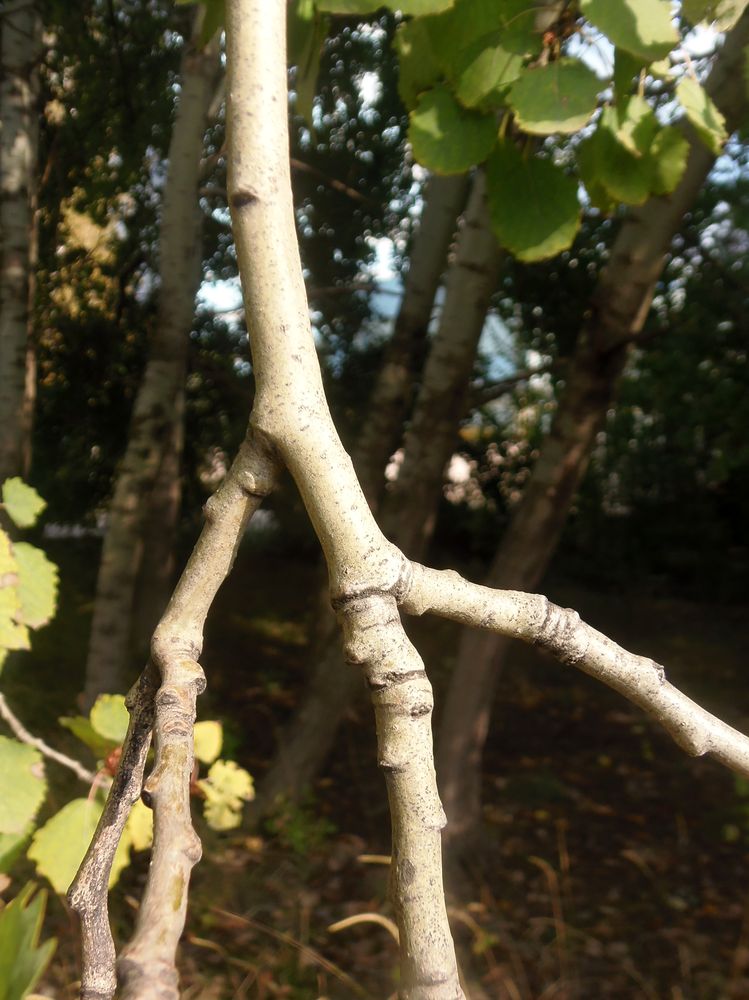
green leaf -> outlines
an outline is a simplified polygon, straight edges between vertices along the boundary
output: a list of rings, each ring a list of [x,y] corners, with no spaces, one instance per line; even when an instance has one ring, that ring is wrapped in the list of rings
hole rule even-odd
[[[601,193],[594,194],[601,185],[614,201],[635,205],[644,203],[651,193],[652,165],[647,157],[635,155],[618,141],[614,132],[602,121],[596,132],[578,147],[577,156],[580,174],[591,196],[598,204]]]
[[[527,0],[456,0],[454,8],[441,15],[424,19],[423,24],[428,32],[434,56],[444,74],[456,84],[475,59],[482,46],[499,43],[505,51],[524,58],[540,51],[543,37],[533,29],[537,5]]]
[[[200,46],[206,46],[211,40],[217,32],[223,29],[225,22],[225,0],[202,0],[205,6],[205,12],[199,40]]]
[[[206,778],[197,783],[205,795],[204,814],[207,822],[214,830],[227,830],[236,828],[241,823],[241,811],[243,802],[251,800],[254,796],[253,782],[249,773],[232,761],[217,760],[210,769]]]
[[[296,110],[304,119],[309,128],[312,129],[312,110],[317,87],[321,54],[328,31],[329,18],[317,14],[312,0],[298,0],[288,8],[288,55],[290,64],[296,66],[295,90],[296,94]]]
[[[542,260],[555,255],[571,245],[579,226],[580,213],[577,195],[577,181],[567,175],[550,161],[533,156],[525,157],[511,141],[506,140],[500,143],[487,164],[488,197],[492,226],[500,243],[515,254],[518,259],[526,261]]]
[[[393,0],[387,5],[393,10],[399,10],[405,15],[416,17],[438,14],[454,7],[456,0]]]
[[[624,104],[631,95],[635,78],[639,76],[643,66],[643,61],[621,48],[616,48],[614,56],[614,72],[613,79],[614,95],[617,105]]]
[[[0,833],[0,873],[8,873],[24,851],[33,830],[34,826],[32,821],[20,834],[12,834]]]
[[[38,872],[49,880],[56,892],[63,894],[67,891],[79,867],[94,833],[103,809],[102,801],[79,798],[71,801],[56,814],[34,834],[27,856],[35,862]],[[130,840],[123,835],[115,855],[109,881],[110,887],[115,884],[121,871],[129,862]]]
[[[416,104],[420,94],[431,87],[439,80],[442,70],[433,46],[429,29],[424,20],[418,19],[402,23],[398,28],[395,35],[395,47],[398,54],[398,63],[399,67],[398,84],[399,95],[408,109],[412,109]]]
[[[217,759],[221,752],[223,737],[223,728],[221,722],[210,720],[196,723],[194,727],[194,748],[195,756],[201,763],[210,764]]]
[[[648,152],[650,145],[658,128],[658,123],[654,112],[648,102],[638,95],[633,95],[622,106],[604,109],[601,119],[601,127],[609,128],[616,138],[629,152],[638,157]]]
[[[316,5],[318,10],[334,14],[352,15],[355,14],[367,14],[372,13],[384,6],[383,0],[349,0],[317,0]]]
[[[47,788],[42,756],[37,750],[14,739],[0,736],[0,833],[22,834],[36,815],[44,799]]]
[[[676,187],[680,181],[686,168],[689,151],[689,142],[679,128],[668,126],[661,129],[654,138],[650,151],[650,156],[653,166],[653,180],[650,188],[654,194],[663,195],[671,193]]]
[[[459,101],[467,107],[476,107],[489,95],[502,89],[517,79],[523,64],[522,57],[508,50],[501,44],[501,33],[491,35],[475,43],[466,55],[466,66],[459,79],[456,92]]]
[[[0,530],[0,650],[6,651],[12,649],[29,649],[28,629],[19,621],[21,614],[21,605],[18,593],[18,565],[13,548],[6,533]]]
[[[2,488],[2,500],[8,515],[19,528],[30,528],[35,524],[40,514],[46,508],[46,503],[33,488],[24,483],[20,478],[12,478],[5,481]]]
[[[648,63],[665,56],[679,43],[679,35],[671,17],[671,6],[668,0],[581,0],[580,11],[593,25],[601,30],[617,48],[621,48]]]
[[[92,726],[89,719],[82,716],[60,717],[58,723],[69,730],[82,742],[91,749],[96,759],[100,760],[106,757],[110,751],[121,744],[113,740],[104,738],[97,733]]]
[[[415,159],[438,174],[453,174],[466,172],[473,165],[483,162],[490,152],[496,140],[497,129],[495,117],[464,109],[445,87],[437,87],[422,95],[415,110],[410,113],[409,135]]]
[[[681,13],[689,22],[695,25],[703,21],[713,24],[717,31],[727,31],[731,29],[742,15],[748,4],[749,0],[682,0]]]
[[[509,102],[515,113],[519,124],[527,133],[547,135],[557,133],[568,134],[576,132],[586,124],[595,112],[601,83],[595,73],[578,60],[563,59],[524,72],[511,88]]]
[[[679,82],[676,88],[676,96],[685,111],[687,118],[693,126],[704,143],[717,157],[722,151],[723,145],[727,138],[727,133],[725,125],[725,118],[717,108],[704,89],[696,80],[689,77],[684,77]]]
[[[17,591],[20,604],[20,616],[22,623],[32,628],[37,629],[48,623],[54,615],[57,604],[58,580],[58,567],[48,559],[43,551],[27,543],[20,542],[13,545],[13,550],[18,566],[18,578]]]
[[[121,695],[100,695],[91,710],[90,715],[91,726],[99,736],[119,747],[123,744],[129,723],[129,713],[125,704],[125,698]]]
[[[34,895],[36,887],[29,882],[18,895],[0,910],[0,1000],[21,1000],[31,992],[45,970],[56,947],[54,938],[39,944],[46,902],[46,892],[41,891]]]

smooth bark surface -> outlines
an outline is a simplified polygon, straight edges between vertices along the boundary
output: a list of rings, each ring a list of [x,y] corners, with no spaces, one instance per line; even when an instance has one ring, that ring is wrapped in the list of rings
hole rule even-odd
[[[35,385],[35,362],[30,325],[36,258],[36,234],[35,215],[39,120],[39,93],[38,64],[41,53],[41,19],[36,0],[21,0],[0,11],[0,483],[10,476],[27,475],[31,457],[31,431]]]
[[[440,496],[444,468],[454,447],[459,422],[465,413],[478,342],[483,329],[491,296],[496,289],[504,256],[490,227],[484,173],[480,170],[475,176],[463,224],[458,237],[455,257],[447,276],[445,301],[437,333],[426,363],[422,384],[404,443],[404,456],[394,488],[388,496],[383,513],[383,529],[410,558],[421,559],[433,532]]]
[[[585,472],[596,435],[611,404],[629,347],[643,328],[670,243],[714,164],[714,156],[690,129],[686,129],[691,146],[686,171],[676,190],[668,197],[653,198],[640,208],[631,210],[623,222],[592,301],[589,320],[582,331],[553,423],[525,490],[487,576],[486,586],[529,591],[537,587],[554,553],[576,491]],[[438,740],[438,769],[441,792],[449,820],[448,837],[459,841],[475,829],[480,816],[481,761],[498,674],[511,642],[504,636],[466,631],[461,638],[457,662],[452,675]],[[726,117],[729,130],[736,129],[746,109],[746,91],[740,74],[749,33],[749,16],[745,14],[727,39],[712,70],[706,89]]]
[[[395,490],[386,496],[382,520],[386,534],[407,556],[421,556],[433,532],[443,471],[454,444],[459,420],[463,414],[477,347],[491,295],[495,291],[503,255],[489,226],[483,173],[476,175],[447,276],[444,307],[427,359],[410,426],[405,438],[404,458]],[[278,757],[262,783],[256,811],[261,814],[281,798],[297,800],[323,766],[344,715],[359,688],[359,678],[343,664],[337,642],[332,636],[319,654],[312,681],[278,751]],[[374,487],[383,481],[384,462],[393,446],[384,447],[391,433],[383,419],[378,425],[384,430],[378,450],[374,436],[370,437],[361,467],[360,479],[373,509],[378,510],[379,491],[374,493]],[[373,404],[385,404],[391,377],[386,364],[382,393],[375,392]],[[418,302],[423,317],[428,315],[425,295]],[[433,239],[437,221],[426,229],[425,238]],[[435,294],[438,275],[432,266],[432,290]],[[382,463],[378,477],[374,479],[375,460]],[[418,260],[417,274],[425,265]],[[388,413],[396,415],[392,403]],[[408,314],[415,314],[411,303]],[[373,494],[367,494],[367,483]]]
[[[401,960],[401,996],[406,1000],[455,1000],[462,997],[442,889],[440,831],[444,818],[436,791],[431,742],[431,689],[419,657],[404,634],[395,604],[408,567],[402,555],[380,533],[329,415],[311,331],[296,237],[290,182],[286,112],[285,3],[256,0],[231,0],[227,6],[228,116],[230,143],[229,197],[249,326],[257,390],[251,425],[278,450],[294,477],[327,559],[332,600],[344,629],[347,658],[363,667],[375,708],[380,766],[384,770],[391,810],[393,843],[391,877],[400,936]]]
[[[118,473],[109,513],[99,569],[83,699],[84,706],[89,706],[99,693],[120,691],[128,678],[131,655],[132,616],[135,586],[143,553],[143,534],[149,497],[166,465],[167,474],[179,464],[175,449],[182,439],[177,424],[181,422],[189,338],[201,273],[201,214],[198,203],[200,164],[208,115],[220,69],[217,39],[204,48],[188,42],[182,61],[182,85],[169,152],[169,163],[160,231],[160,276],[159,309],[149,356],[134,406],[127,448]],[[173,480],[166,488],[179,489]]]

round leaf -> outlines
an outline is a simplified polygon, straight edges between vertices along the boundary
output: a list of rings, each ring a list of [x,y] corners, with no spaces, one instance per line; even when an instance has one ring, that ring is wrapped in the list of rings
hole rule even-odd
[[[679,36],[671,16],[671,6],[668,0],[581,0],[580,8],[583,15],[606,35],[613,44],[648,62],[665,57],[679,42]]]
[[[456,92],[459,101],[467,107],[475,107],[485,98],[493,92],[512,83],[517,78],[522,66],[522,57],[504,48],[500,40],[491,40],[497,36],[491,36],[475,44],[466,60],[467,64],[460,77]]]
[[[100,695],[91,710],[90,715],[91,725],[98,735],[118,746],[124,742],[125,737],[129,723],[129,714],[125,705],[125,698],[121,695]]]
[[[46,508],[46,503],[33,488],[24,483],[21,479],[16,477],[5,481],[2,488],[2,501],[9,516],[19,528],[28,528],[33,526],[41,512]]]
[[[34,818],[44,799],[47,789],[42,756],[37,750],[14,739],[0,736],[0,834],[20,834],[26,831],[28,825]]]
[[[551,162],[537,157],[524,157],[511,141],[502,141],[487,163],[488,195],[492,226],[499,242],[521,260],[536,261],[551,257],[570,246],[579,226],[580,213],[577,195],[577,181],[565,174]]]
[[[58,574],[57,566],[49,560],[41,550],[27,543],[15,543],[13,547],[18,566],[18,578],[17,591],[20,604],[20,618],[25,625],[35,629],[47,624],[54,615],[57,606]]]
[[[567,134],[576,132],[588,122],[596,110],[601,83],[595,73],[578,60],[566,59],[523,72],[511,88],[509,102],[522,128],[529,133],[546,135],[558,133]]]
[[[422,95],[415,110],[411,112],[409,134],[415,158],[424,165],[439,174],[463,173],[474,165],[484,161],[495,143],[497,128],[494,116],[480,114],[463,108],[445,87],[437,87]]]

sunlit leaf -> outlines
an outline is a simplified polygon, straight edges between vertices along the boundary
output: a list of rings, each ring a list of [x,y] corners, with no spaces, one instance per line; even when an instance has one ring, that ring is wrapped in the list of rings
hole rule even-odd
[[[723,145],[727,138],[727,134],[724,117],[707,94],[703,87],[694,79],[690,77],[684,77],[679,82],[676,88],[676,97],[684,109],[687,117],[707,147],[717,156],[721,153]]]
[[[137,851],[147,850],[151,847],[153,840],[153,812],[139,798],[132,807],[126,823],[126,832],[129,837],[133,849]]]
[[[438,174],[452,174],[464,172],[474,165],[484,161],[495,143],[497,131],[496,121],[493,116],[480,114],[462,107],[445,87],[437,87],[422,95],[415,109],[410,115],[409,137],[417,160]]]
[[[34,834],[27,856],[35,862],[38,872],[49,880],[56,892],[62,894],[67,891],[78,869],[92,838],[104,806],[100,801],[80,798],[68,803]],[[123,836],[116,851],[109,882],[110,887],[115,884],[121,871],[129,862],[130,838]]]
[[[221,752],[223,737],[223,728],[220,722],[212,720],[197,722],[194,727],[194,748],[195,756],[201,763],[210,764],[217,759]]]
[[[54,615],[57,606],[58,574],[57,566],[49,560],[43,551],[27,543],[20,542],[14,544],[13,549],[18,565],[18,580],[17,589],[20,606],[20,616],[24,624],[35,629],[47,624]]]
[[[679,42],[678,32],[673,22],[670,3],[666,0],[581,0],[580,7],[582,13],[593,25],[601,30],[617,48],[621,48],[648,63],[666,56]]]
[[[232,761],[217,760],[210,769],[206,778],[197,783],[205,795],[204,814],[207,822],[214,830],[225,830],[236,828],[241,823],[241,811],[244,802],[251,800],[254,796],[253,782],[249,773]]]
[[[717,30],[722,31],[730,30],[742,15],[748,4],[749,0],[682,0],[681,11],[682,15],[693,24],[704,21],[714,25]]]
[[[533,156],[524,156],[511,141],[502,141],[487,163],[488,197],[492,226],[500,243],[521,260],[530,261],[542,260],[555,255],[570,246],[579,227],[580,211],[577,195],[577,181],[567,175],[550,161]]]
[[[601,83],[595,73],[578,60],[564,59],[523,73],[510,90],[509,102],[514,111],[520,125],[526,132],[545,135],[558,133],[567,134],[575,132],[584,126],[596,110]]]
[[[500,34],[476,42],[466,57],[466,67],[459,78],[456,94],[460,102],[468,107],[476,107],[488,95],[512,83],[519,75],[523,61],[522,57],[508,50],[503,46]]]
[[[90,713],[90,721],[93,728],[100,736],[118,746],[124,742],[125,737],[129,723],[129,714],[125,704],[125,698],[121,695],[113,695],[105,694],[98,697]]]
[[[30,528],[35,524],[39,516],[46,506],[46,502],[40,497],[36,490],[24,483],[21,479],[16,477],[6,480],[2,487],[2,501],[8,515],[19,528]]]
[[[47,788],[42,756],[36,749],[11,738],[0,736],[0,833],[17,834],[24,832],[42,804]]]

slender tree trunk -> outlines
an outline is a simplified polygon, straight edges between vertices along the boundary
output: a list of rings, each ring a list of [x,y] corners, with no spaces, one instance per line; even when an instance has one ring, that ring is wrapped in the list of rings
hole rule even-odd
[[[405,435],[403,460],[395,486],[387,498],[383,512],[383,528],[409,558],[421,559],[433,532],[438,508],[444,468],[454,448],[458,424],[466,412],[470,379],[491,296],[497,288],[503,255],[489,226],[484,173],[476,174],[453,265],[448,272],[445,303],[438,331],[426,363],[423,380],[410,426]]]
[[[370,400],[367,419],[352,456],[365,495],[374,510],[379,505],[384,485],[384,468],[400,441],[404,421],[411,407],[413,386],[423,352],[436,294],[456,227],[456,221],[464,205],[468,184],[467,175],[444,177],[433,175],[429,178],[424,195],[425,203],[420,226],[415,239],[401,305],[377,380]]]
[[[427,360],[413,416],[412,428],[406,436],[404,461],[398,483],[403,485],[389,522],[391,539],[409,555],[424,548],[433,529],[442,472],[454,443],[457,425],[464,411],[468,383],[491,295],[496,288],[501,254],[488,225],[483,174],[477,174],[458,239],[455,256],[447,275],[445,303],[435,340]],[[361,684],[358,675],[344,663],[336,635],[331,635],[323,646],[309,686],[300,707],[279,745],[277,757],[260,785],[256,809],[260,814],[281,798],[296,800],[321,769],[332,747],[340,723]],[[371,434],[362,479],[366,493],[382,481],[382,467],[392,448],[386,445],[385,434],[390,435],[395,424],[382,421],[379,450]],[[384,398],[394,382],[386,364],[383,370]],[[406,367],[400,365],[401,400],[407,383]],[[376,512],[378,495],[374,491],[368,499]],[[421,302],[423,318],[429,314],[425,295]],[[436,290],[437,271],[433,270],[433,294]],[[375,458],[380,464],[380,473],[375,477]]]
[[[147,656],[150,638],[164,610],[173,587],[176,564],[177,529],[182,499],[182,479],[181,470],[184,436],[185,389],[184,381],[174,400],[173,417],[155,483],[148,499],[141,536],[142,540],[142,553],[135,591],[132,618],[131,645],[139,661]]]
[[[38,109],[38,63],[41,51],[41,20],[35,0],[10,4],[7,11],[0,10],[0,400],[0,482],[12,475],[28,475],[31,453],[31,431],[35,390],[35,358],[31,336],[31,316],[36,258],[36,226],[35,221],[39,118]]]
[[[591,303],[590,317],[580,335],[567,381],[551,429],[522,498],[489,571],[486,586],[523,591],[535,589],[544,575],[558,543],[574,496],[586,469],[595,437],[614,398],[616,386],[632,342],[642,330],[670,243],[709,173],[715,158],[689,129],[690,152],[687,168],[678,188],[668,197],[655,198],[626,216]],[[497,679],[511,642],[506,637],[467,630],[462,634],[457,662],[452,675],[437,743],[437,766],[442,797],[449,822],[447,829],[451,843],[466,845],[480,818],[481,761]],[[729,129],[736,128],[745,109],[745,88],[741,73],[744,46],[749,38],[749,16],[744,15],[718,56],[707,89],[726,117]]]
[[[100,563],[83,701],[88,706],[100,692],[121,690],[128,679],[134,592],[143,550],[143,530],[149,499],[164,464],[180,464],[174,447],[182,440],[174,426],[181,421],[190,328],[194,317],[194,304],[201,277],[201,217],[197,193],[205,128],[219,72],[218,44],[215,40],[202,49],[189,42],[182,59],[182,87],[171,141],[160,232],[160,286],[157,324],[143,378],[134,406],[127,449],[118,473]]]

